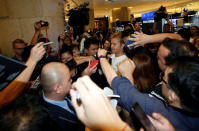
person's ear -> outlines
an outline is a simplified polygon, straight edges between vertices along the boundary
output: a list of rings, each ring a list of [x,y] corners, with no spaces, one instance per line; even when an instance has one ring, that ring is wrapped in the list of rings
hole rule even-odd
[[[53,87],[53,91],[59,94],[61,91],[60,85],[59,84],[55,84]]]

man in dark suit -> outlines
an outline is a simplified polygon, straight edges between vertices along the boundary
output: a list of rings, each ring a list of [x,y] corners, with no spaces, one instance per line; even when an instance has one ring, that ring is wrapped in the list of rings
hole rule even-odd
[[[43,102],[45,106],[48,110],[50,114],[54,117],[57,123],[63,131],[64,130],[84,130],[84,125],[80,122],[76,116],[69,98],[67,96],[69,93],[69,89],[70,91],[72,81],[70,77],[70,72],[68,68],[65,64],[56,62],[52,62],[52,63],[47,64],[43,67],[41,75],[41,84],[43,88]]]

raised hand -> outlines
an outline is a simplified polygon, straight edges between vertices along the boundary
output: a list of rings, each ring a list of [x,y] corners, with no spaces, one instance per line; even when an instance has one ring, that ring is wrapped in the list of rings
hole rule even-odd
[[[97,65],[99,64],[94,65],[91,69],[90,66],[91,61],[89,61],[88,67],[82,72],[82,76],[86,75],[90,76],[96,72],[97,70]]]
[[[84,76],[84,77],[79,78],[72,86],[70,93],[72,99],[72,103],[74,107],[78,117],[86,126],[94,130],[122,130],[122,129],[125,125],[125,124],[120,118],[117,113],[117,112],[109,101],[103,90],[98,87],[88,76]],[[76,96],[77,96],[76,91],[79,93],[81,99],[81,103],[77,103]],[[125,129],[130,131],[130,128]]]
[[[135,34],[131,35],[135,38],[129,38],[129,40],[134,41],[136,42],[127,46],[129,47],[134,46],[136,47],[141,46],[143,46],[150,41],[149,38],[150,40],[150,36],[142,33],[143,32],[139,33],[141,32],[135,32]]]
[[[44,42],[41,42],[37,44],[31,49],[31,51],[29,59],[30,60],[36,63],[40,60],[42,59],[42,58],[46,52],[45,48],[42,46],[42,43]]]

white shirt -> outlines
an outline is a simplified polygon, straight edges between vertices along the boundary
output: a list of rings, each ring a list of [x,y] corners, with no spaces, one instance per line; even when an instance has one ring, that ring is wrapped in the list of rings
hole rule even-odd
[[[57,101],[49,99],[45,97],[44,93],[43,92],[43,97],[44,101],[48,102],[49,103],[60,107],[63,108],[68,111],[72,113],[73,114],[75,114],[73,110],[70,109],[66,100]],[[69,98],[68,101],[70,102]],[[67,98],[66,97],[66,99],[67,99]]]
[[[115,57],[115,54],[113,54],[109,57],[112,59],[111,64],[113,68],[115,71],[115,72],[119,71],[117,69],[117,65],[121,62],[127,58],[127,57],[128,56],[124,55],[117,57]]]

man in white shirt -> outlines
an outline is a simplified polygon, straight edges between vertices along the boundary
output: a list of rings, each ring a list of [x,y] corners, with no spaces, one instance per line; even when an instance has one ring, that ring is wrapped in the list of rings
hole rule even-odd
[[[111,64],[114,70],[117,72],[117,65],[121,62],[127,58],[127,56],[125,54],[123,50],[125,49],[123,49],[125,45],[125,44],[122,38],[121,37],[121,33],[116,33],[117,34],[113,34],[111,37],[111,47],[112,55],[110,56],[111,60]]]

